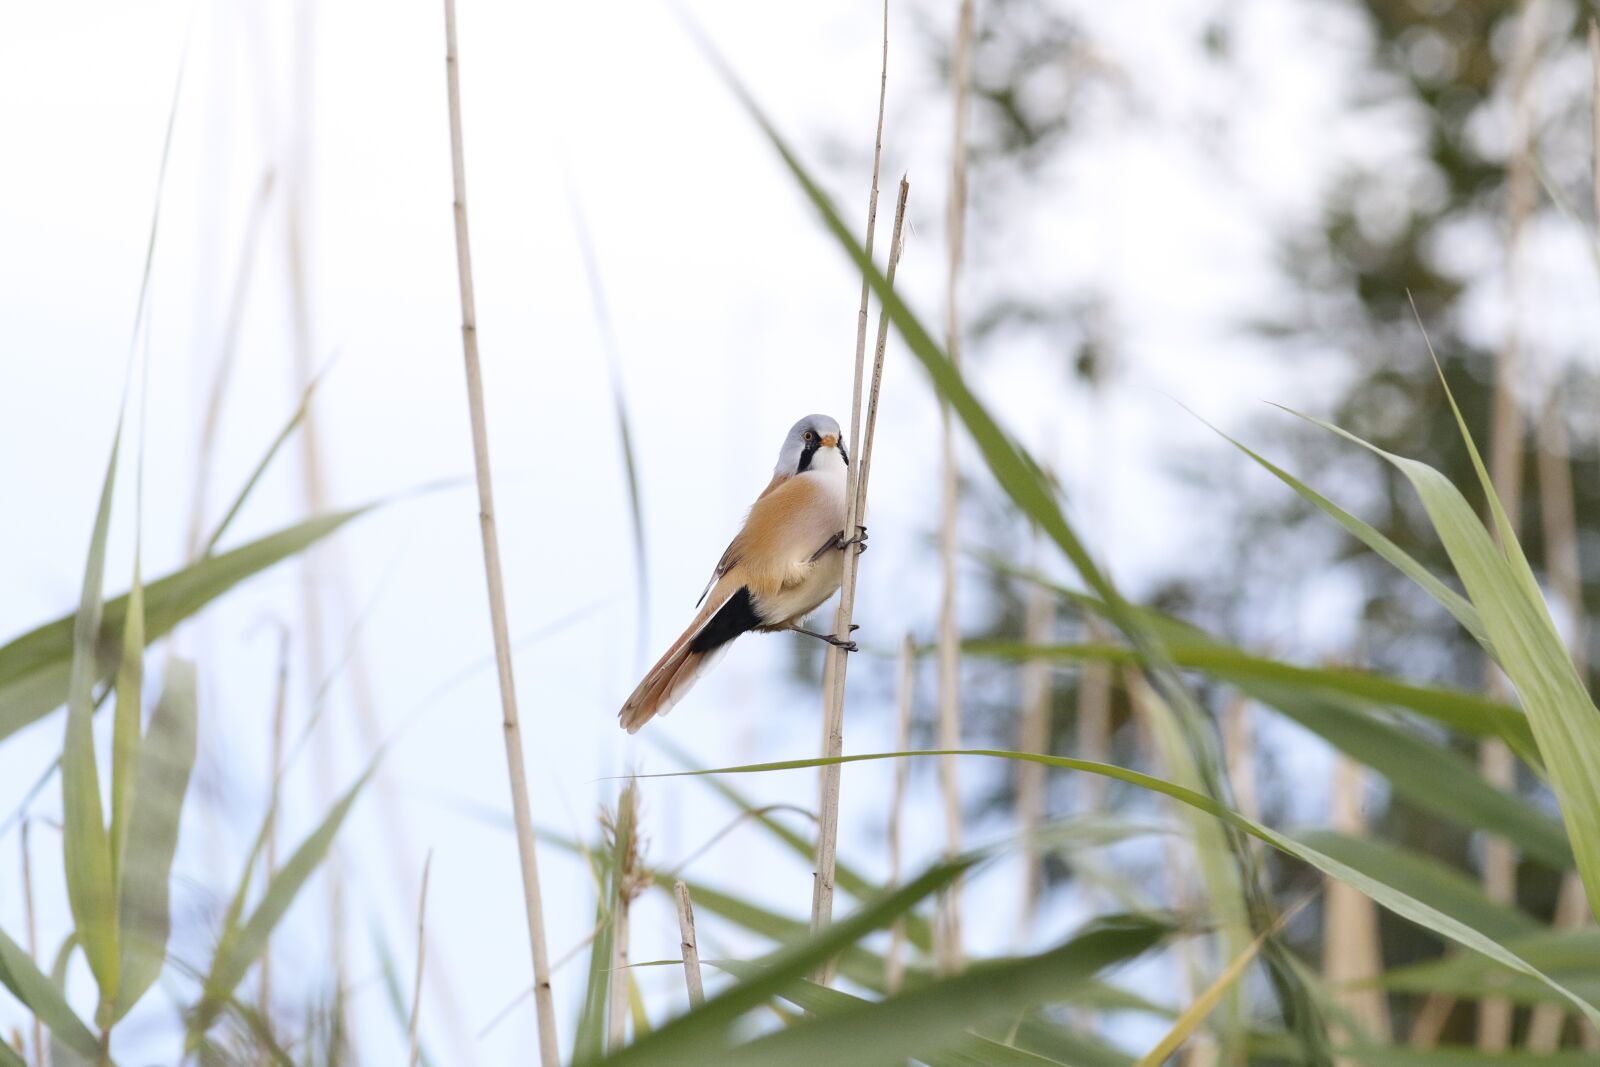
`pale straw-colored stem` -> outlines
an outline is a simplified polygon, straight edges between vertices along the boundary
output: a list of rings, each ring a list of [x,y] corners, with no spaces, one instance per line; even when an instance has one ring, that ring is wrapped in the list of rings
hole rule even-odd
[[[913,635],[906,633],[900,650],[897,692],[898,715],[894,751],[910,750],[910,731],[914,702],[916,651]],[[909,760],[895,760],[892,794],[886,835],[890,866],[888,888],[892,889],[898,885],[901,875],[902,823],[909,771]],[[892,996],[898,992],[903,981],[904,965],[905,923],[902,915],[891,927],[889,947],[886,953],[885,984],[887,993]]]
[[[840,776],[841,765],[835,764],[824,769],[819,820],[816,877],[812,921],[813,931],[831,922],[835,882]],[[888,331],[888,314],[881,309],[864,438],[847,487],[851,528],[864,512]],[[825,752],[831,758],[842,754],[842,727],[847,659],[839,647],[828,648],[830,670],[825,670],[824,678],[827,689]],[[846,554],[834,634],[847,640],[853,612],[860,553],[851,551]],[[903,243],[903,230],[909,183],[901,178],[885,275],[888,285],[893,286]],[[833,979],[832,961],[819,970],[818,978],[825,984]]]
[[[420,1049],[419,1026],[421,997],[426,955],[426,909],[432,854],[430,849],[424,862],[419,895],[417,927],[417,950],[408,1033],[409,1037],[409,1067],[417,1067],[420,1059]]]
[[[271,782],[264,849],[265,882],[269,882],[278,870],[278,814],[281,809],[281,782],[284,760],[291,632],[288,627],[279,622],[279,657],[272,718],[270,748]],[[270,939],[262,951],[259,987],[260,1009],[263,1024],[270,1030],[272,1023],[272,956]]]
[[[30,842],[30,817],[24,814],[20,826],[21,868],[27,947],[30,959],[37,960],[38,956],[36,915],[34,900]],[[37,1013],[32,1013],[32,1047],[33,1067],[45,1067],[45,1043],[42,1023]]]
[[[687,992],[691,1007],[699,1007],[705,1000],[692,903],[688,887],[681,879],[673,885],[680,931],[680,947],[683,963]]]
[[[959,635],[957,613],[957,575],[959,486],[953,427],[948,403],[941,403],[941,517],[939,543],[942,587],[937,638],[938,694],[938,736],[940,748],[961,748]],[[966,204],[968,99],[974,35],[974,0],[959,0],[952,71],[953,93],[953,132],[947,210],[948,257],[946,295],[946,348],[952,364],[960,366],[961,346],[958,281],[963,258]],[[961,968],[960,882],[956,882],[938,895],[936,962],[943,973],[951,973]],[[962,835],[960,797],[956,757],[940,757],[939,778],[945,816],[945,856],[952,859],[960,852]]]
[[[831,921],[834,892],[841,769],[838,764],[822,767],[819,776],[819,819],[811,923],[813,933]],[[864,514],[861,475],[870,450],[860,439],[870,288],[864,272],[858,313],[849,447],[856,448],[857,456],[847,475],[845,536],[854,536]],[[825,656],[824,684],[823,757],[841,755],[846,661],[841,649],[830,646]],[[887,80],[888,40],[888,0],[884,0],[879,96],[864,248],[870,260],[874,245]],[[848,641],[854,598],[857,551],[847,548],[847,559],[835,621],[835,636]],[[826,964],[817,977],[824,982],[831,980],[831,966]]]
[[[1516,391],[1523,372],[1521,325],[1525,223],[1532,207],[1535,180],[1532,157],[1534,133],[1530,90],[1537,57],[1542,0],[1523,0],[1518,18],[1516,45],[1511,63],[1513,145],[1508,167],[1507,196],[1508,243],[1506,280],[1507,330],[1497,361],[1492,411],[1490,475],[1514,530],[1519,526],[1522,492],[1524,418]],[[1512,842],[1499,835],[1489,835],[1485,840],[1483,882],[1487,894],[1499,903],[1511,904],[1515,899],[1516,850]],[[1480,1000],[1477,1017],[1477,1047],[1484,1051],[1502,1051],[1509,1047],[1513,1006],[1502,997]],[[1515,788],[1515,762],[1506,744],[1496,738],[1480,743],[1480,765],[1486,779],[1502,789]],[[1497,669],[1490,664],[1487,684],[1492,695],[1504,695],[1505,683]]]
[[[1542,384],[1544,406],[1536,425],[1538,474],[1546,566],[1551,587],[1568,611],[1568,651],[1586,688],[1590,682],[1587,655],[1588,619],[1583,600],[1581,564],[1565,407],[1557,368],[1547,366]],[[1532,1010],[1525,1046],[1531,1052],[1553,1052],[1559,1048],[1566,1013],[1554,1004],[1539,1004]],[[1558,929],[1577,929],[1589,923],[1591,916],[1580,874],[1570,870],[1563,878],[1553,925]],[[1600,33],[1592,21],[1588,36],[1593,79],[1592,107],[1596,174],[1594,184],[1597,208],[1600,208]],[[1593,1044],[1599,1036],[1591,1025],[1584,1026],[1585,1042]]]
[[[1380,1042],[1388,1042],[1390,1022],[1385,991],[1371,984],[1382,972],[1376,905],[1369,897],[1343,882],[1332,878],[1326,880],[1324,974],[1331,988],[1338,989],[1338,1002],[1365,1032]],[[1362,804],[1364,777],[1362,766],[1342,755],[1335,764],[1332,821],[1335,830],[1356,838],[1364,835],[1366,827]]]
[[[453,203],[464,356],[486,580],[502,708],[502,727],[524,895],[525,914],[531,950],[541,1067],[560,1067],[560,1057],[530,805],[524,763],[495,516],[487,428],[478,345],[467,208],[454,0],[444,0],[446,35],[446,65],[454,198]]]
[[[1035,921],[1042,889],[1043,861],[1036,834],[1045,812],[1045,766],[1025,761],[1018,769],[1016,820],[1019,830],[1024,836],[1023,850],[1024,862],[1022,904],[1019,917],[1019,929],[1025,938]],[[1051,709],[1051,663],[1045,658],[1033,658],[1025,662],[1021,670],[1021,696],[1022,718],[1019,747],[1023,752],[1049,754],[1050,745]],[[1041,583],[1033,582],[1026,587],[1024,633],[1026,642],[1034,647],[1048,644],[1052,638],[1055,622],[1055,607],[1052,595]],[[1042,542],[1040,531],[1035,526],[1031,532],[1034,567],[1039,568]]]
[[[612,937],[610,971],[608,984],[607,1051],[614,1054],[625,1045],[629,1010],[630,974],[629,970],[630,910],[630,896],[625,886],[617,895],[612,916]]]

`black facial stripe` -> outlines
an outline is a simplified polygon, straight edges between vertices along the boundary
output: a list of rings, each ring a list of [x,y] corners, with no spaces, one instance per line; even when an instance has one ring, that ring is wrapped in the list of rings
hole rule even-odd
[[[742,587],[727,600],[705,627],[690,643],[690,653],[708,653],[761,624],[761,619],[757,616],[748,588]]]
[[[815,454],[820,445],[820,440],[815,437],[804,444],[800,457],[796,473],[802,473],[808,470]]]
[[[848,454],[846,450],[844,442],[840,440],[837,446],[842,459],[847,467],[850,462]]]

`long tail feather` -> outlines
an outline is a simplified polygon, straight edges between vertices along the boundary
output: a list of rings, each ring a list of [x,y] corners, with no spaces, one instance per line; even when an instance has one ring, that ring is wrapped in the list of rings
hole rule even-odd
[[[665,714],[685,694],[695,681],[719,656],[726,646],[705,652],[694,652],[691,647],[695,639],[706,627],[729,598],[729,590],[720,587],[713,590],[711,601],[700,610],[691,624],[645,675],[619,711],[619,724],[632,735],[654,716]]]

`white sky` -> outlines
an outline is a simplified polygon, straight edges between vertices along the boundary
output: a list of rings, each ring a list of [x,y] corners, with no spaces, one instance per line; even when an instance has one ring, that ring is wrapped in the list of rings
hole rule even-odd
[[[313,363],[339,358],[315,404],[333,504],[351,505],[472,470],[460,356],[439,4],[310,5],[310,64],[297,72],[294,20],[279,4],[63,0],[14,8],[0,51],[0,497],[15,508],[0,526],[0,635],[11,636],[72,608],[118,403],[173,82],[188,46],[152,280],[143,516],[144,573],[162,575],[180,563],[194,486],[197,431],[253,202],[266,171],[275,171],[209,490],[212,522],[295,405],[284,210],[301,156]],[[581,620],[517,655],[534,808],[542,825],[586,833],[621,768],[667,769],[669,760],[616,730],[613,712],[634,681],[635,580],[607,373],[567,201],[576,189],[599,256],[620,346],[648,517],[652,652],[674,636],[795,417],[816,410],[847,418],[857,284],[784,171],[661,2],[537,5],[460,0],[461,61],[478,307],[513,634],[592,608]],[[1359,25],[1320,4],[1235,3],[1237,65],[1227,77],[1197,62],[1192,42],[1210,4],[1071,5],[1133,92],[1093,104],[1066,155],[999,217],[1020,252],[984,262],[985,277],[1057,291],[1101,281],[1127,364],[1101,426],[1033,353],[990,352],[976,376],[985,396],[1064,470],[1091,540],[1132,585],[1203,544],[1211,529],[1157,460],[1209,439],[1167,396],[1236,426],[1264,399],[1321,394],[1326,365],[1284,368],[1237,324],[1285,293],[1273,274],[1271,233],[1308,217],[1338,157],[1394,151],[1404,127],[1349,119],[1339,101],[1360,41]],[[462,805],[507,808],[494,674],[482,669],[415,722],[344,835],[345,904],[361,1046],[378,1063],[398,1039],[373,976],[369,928],[382,927],[408,969],[417,867],[432,847],[434,967],[452,981],[456,1011],[431,994],[424,1029],[443,1063],[512,1063],[534,1040],[530,1007],[480,1043],[463,1041],[530,980],[512,838],[462,814]],[[334,664],[355,621],[383,731],[395,730],[430,692],[490,652],[474,499],[466,486],[394,505],[350,528],[317,560]],[[202,659],[202,783],[227,790],[221,810],[192,810],[178,864],[178,907],[198,916],[240,863],[263,807],[276,643],[262,621],[280,618],[301,632],[299,570],[288,565],[249,583],[180,635],[179,648]],[[803,8],[701,1],[692,10],[808,159],[824,137],[869,149],[877,80],[877,8],[831,0]],[[892,647],[906,618],[926,629],[937,591],[921,542],[933,525],[936,411],[921,373],[891,349],[858,619],[868,646]],[[650,726],[711,763],[801,757],[815,752],[821,696],[791,683],[789,636],[745,640],[669,719]],[[941,321],[947,105],[908,102],[937,89],[914,45],[914,19],[895,7],[883,202],[903,170],[914,187],[903,284],[930,324]],[[301,761],[288,782],[286,839],[295,840],[367,756],[346,671],[333,689],[323,730],[333,756]],[[809,909],[810,871],[741,829],[691,869],[800,917]],[[650,857],[671,864],[723,827],[731,815],[692,781],[645,784]],[[862,766],[845,774],[844,855],[879,873],[888,767]],[[590,930],[593,904],[583,868],[547,847],[541,855],[552,950],[561,955]],[[292,975],[321,972],[329,958],[320,882],[276,943],[279,988],[297,1004]],[[237,544],[301,516],[298,448],[280,458],[229,536]],[[59,745],[60,714],[0,746],[0,811],[8,811]],[[124,589],[132,565],[135,448],[125,449],[107,586]],[[66,930],[54,831],[35,833],[47,953]],[[887,695],[876,684],[855,689],[847,749],[888,747]],[[675,956],[677,932],[663,900],[650,898],[635,923],[635,960]],[[908,835],[920,857],[941,837],[929,774],[917,774]],[[159,1059],[171,1012],[157,995],[132,1019],[128,1049]],[[1004,949],[1015,935],[1007,888],[971,922],[974,947]],[[815,804],[810,773],[738,781],[761,800]],[[19,932],[14,835],[0,846],[0,927]],[[677,1006],[677,974],[641,971],[656,1019]],[[303,723],[317,685],[297,644],[291,730]],[[864,213],[865,176],[826,170],[850,219]],[[576,1010],[582,964],[556,976],[565,1042]],[[294,142],[296,84],[307,94],[308,140]],[[1231,120],[1216,147],[1192,133],[1216,115]],[[177,949],[202,963],[207,940],[195,930]],[[0,1026],[20,1017],[0,996]],[[706,954],[748,949],[732,938]]]

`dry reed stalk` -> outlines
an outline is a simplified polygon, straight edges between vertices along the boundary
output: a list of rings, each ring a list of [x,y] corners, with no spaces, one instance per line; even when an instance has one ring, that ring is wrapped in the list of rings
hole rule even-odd
[[[1324,948],[1324,974],[1331,987],[1347,987],[1376,978],[1383,972],[1376,906],[1368,896],[1337,879],[1327,879]],[[1365,819],[1361,804],[1364,781],[1363,768],[1351,759],[1340,755],[1334,769],[1332,823],[1336,830],[1358,838],[1365,833]],[[1366,1033],[1387,1044],[1391,1028],[1385,991],[1367,984],[1360,988],[1347,988],[1338,994],[1339,1003]]]
[[[953,749],[961,747],[959,676],[959,637],[956,602],[956,573],[958,506],[958,471],[949,403],[941,403],[941,449],[942,459],[940,549],[942,589],[937,640],[939,724],[939,747]],[[959,0],[952,73],[953,91],[953,127],[950,182],[947,201],[948,265],[946,291],[946,349],[953,364],[959,368],[961,351],[958,283],[963,254],[966,204],[968,95],[974,35],[974,0]],[[936,962],[942,973],[951,973],[961,968],[960,882],[955,882],[938,896]],[[947,859],[953,859],[960,851],[962,835],[959,786],[956,757],[940,757],[939,776],[945,816]]]
[[[235,273],[196,453],[197,468],[187,541],[187,559],[197,559],[203,546],[203,527],[215,445],[227,391],[235,364],[244,309],[252,278],[257,249],[271,199],[274,177],[270,169],[263,174],[246,228]]]
[[[819,818],[817,868],[813,906],[812,929],[817,929],[831,921],[835,880],[840,764],[828,766],[822,781],[822,808]],[[850,477],[850,522],[864,516],[889,323],[886,311],[881,310],[863,441]],[[824,682],[828,688],[826,753],[834,758],[842,754],[842,722],[847,659],[838,647],[828,649],[830,670],[824,672]],[[851,628],[859,553],[847,554],[835,628],[836,635],[847,637]],[[910,183],[903,177],[900,182],[885,276],[888,285],[893,286],[903,243],[904,219]],[[832,982],[834,962],[830,961],[819,970],[818,980],[825,984]]]
[[[1250,715],[1250,702],[1242,693],[1235,691],[1228,699],[1223,716],[1224,754],[1230,786],[1235,798],[1237,810],[1251,820],[1259,822],[1261,818],[1258,788],[1254,733]]]
[[[29,959],[37,960],[37,926],[34,900],[30,842],[30,818],[24,813],[20,826],[21,869],[25,924]],[[31,1014],[32,1022],[32,1050],[33,1067],[45,1067],[45,1046],[42,1022],[36,1012]]]
[[[1532,209],[1536,178],[1533,166],[1533,120],[1530,88],[1537,58],[1542,0],[1522,0],[1518,20],[1516,45],[1511,64],[1513,141],[1508,168],[1507,206],[1508,244],[1506,284],[1507,334],[1497,359],[1491,426],[1491,477],[1514,530],[1520,525],[1524,419],[1515,390],[1522,373],[1521,303],[1524,267],[1523,235],[1527,218]],[[1492,834],[1485,841],[1483,881],[1486,892],[1499,903],[1514,903],[1516,851],[1512,842]],[[1477,1047],[1484,1051],[1505,1051],[1511,1039],[1512,1005],[1502,997],[1479,1001],[1477,1020]],[[1480,744],[1480,765],[1486,779],[1503,789],[1515,787],[1515,762],[1504,741],[1489,740]],[[1488,682],[1491,694],[1504,695],[1504,681],[1491,663]]]
[[[612,875],[615,889],[611,918],[612,924],[611,957],[608,977],[607,1052],[614,1053],[622,1048],[626,1040],[631,979],[629,955],[631,901],[650,884],[650,877],[644,872],[639,827],[639,793],[636,779],[630,779],[620,796],[615,818],[609,823],[616,865]]]
[[[287,697],[291,633],[288,628],[280,623],[279,665],[277,673],[271,729],[270,756],[271,780],[264,851],[265,881],[269,882],[278,869],[278,847],[277,832],[284,758]],[[259,989],[260,1012],[263,1026],[270,1030],[272,1019],[272,960],[270,938],[262,950]]]
[[[421,996],[426,954],[426,907],[433,850],[429,850],[423,866],[419,896],[417,925],[418,939],[412,1002],[408,1028],[409,1040],[408,1067],[417,1067],[420,1057],[419,1023]]]
[[[692,903],[688,887],[681,879],[673,885],[680,931],[680,943],[688,997],[692,1008],[702,1005],[705,999]]]
[[[1097,661],[1084,663],[1081,671],[1078,698],[1076,740],[1077,754],[1080,758],[1100,762],[1108,762],[1110,753],[1111,710],[1114,673],[1110,664]],[[1096,812],[1103,810],[1107,781],[1102,775],[1081,775],[1081,807],[1083,811]],[[1090,638],[1095,643],[1104,642],[1105,634],[1094,620],[1086,620]]]
[[[1546,565],[1551,585],[1568,610],[1568,650],[1580,678],[1589,688],[1588,619],[1583,600],[1581,563],[1566,418],[1558,376],[1548,367],[1543,384],[1544,406],[1536,425],[1537,463]],[[1566,1013],[1554,1005],[1540,1004],[1533,1009],[1525,1044],[1529,1051],[1552,1052],[1559,1047]],[[1570,871],[1564,876],[1553,924],[1560,929],[1577,929],[1589,923],[1591,916],[1579,874]],[[1592,108],[1596,173],[1594,183],[1597,210],[1600,210],[1600,32],[1591,21],[1588,40],[1593,75]],[[1590,1026],[1584,1028],[1586,1042],[1600,1041],[1600,1035]]]
[[[1407,1041],[1408,1047],[1420,1051],[1431,1050],[1437,1046],[1457,1002],[1454,996],[1442,994],[1429,994],[1414,1019]]]
[[[819,776],[819,821],[811,921],[812,932],[831,922],[834,891],[841,768],[838,764],[822,767]],[[860,439],[870,287],[863,273],[856,337],[850,436],[850,445],[857,448],[856,463],[847,470],[846,535],[853,536],[864,515],[864,480],[862,473],[870,450]],[[825,654],[824,683],[823,757],[836,757],[842,754],[843,709],[847,662],[843,650],[830,646]],[[869,206],[864,248],[869,260],[874,246],[887,81],[888,39],[888,0],[884,0],[879,96],[869,196]],[[848,641],[853,613],[858,552],[848,550],[834,627],[837,638]],[[824,966],[818,978],[827,983],[831,978],[831,966]],[[874,405],[877,392],[875,381],[873,391]]]
[[[894,751],[907,751],[910,747],[910,729],[914,704],[916,650],[913,635],[906,633],[900,650],[897,695],[898,714]],[[892,889],[898,885],[901,873],[902,822],[910,762],[903,759],[895,761],[892,794],[886,835],[890,866],[888,888]],[[900,990],[904,974],[903,956],[905,937],[905,924],[902,916],[891,927],[889,946],[885,958],[885,985],[887,993],[892,996]]]
[[[1034,834],[1043,818],[1045,806],[1045,766],[1026,762],[1019,766],[1016,807],[1016,821],[1024,839],[1023,894],[1018,926],[1023,933],[1031,929],[1036,917],[1042,886],[1042,856]],[[1025,661],[1021,673],[1021,703],[1023,711],[1019,747],[1024,752],[1049,754],[1050,745],[1051,707],[1051,666],[1048,660],[1036,658]],[[1041,583],[1029,583],[1025,591],[1024,638],[1029,645],[1042,646],[1052,639],[1055,621],[1054,599]],[[1042,539],[1036,526],[1031,531],[1033,566],[1037,570],[1040,564]]]
[[[486,419],[476,328],[476,316],[467,212],[455,10],[454,0],[444,0],[446,39],[446,66],[452,161],[453,207],[462,326],[462,337],[487,590],[502,707],[502,724],[533,969],[541,1067],[560,1067],[560,1057],[526,773],[524,765],[495,516]]]

